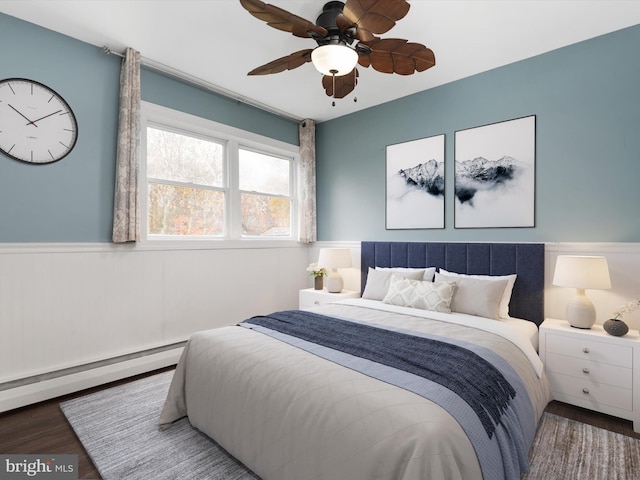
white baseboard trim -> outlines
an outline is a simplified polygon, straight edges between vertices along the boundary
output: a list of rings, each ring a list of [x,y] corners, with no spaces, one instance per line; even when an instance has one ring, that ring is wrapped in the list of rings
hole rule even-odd
[[[4,412],[86,389],[177,364],[184,347],[180,347],[116,363],[41,381],[22,386],[0,391],[0,412]]]

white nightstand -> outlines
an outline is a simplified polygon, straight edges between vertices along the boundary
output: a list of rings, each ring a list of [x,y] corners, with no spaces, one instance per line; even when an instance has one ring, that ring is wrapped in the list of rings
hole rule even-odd
[[[540,327],[539,334],[539,350],[551,387],[554,399],[564,402],[633,421],[635,431],[640,433],[640,333],[636,330],[630,330],[628,334],[622,337],[609,336],[600,325],[595,325],[590,329],[580,329],[572,327],[564,320],[546,319]]]
[[[300,309],[328,303],[349,298],[360,298],[360,292],[345,290],[339,293],[330,293],[326,290],[316,290],[312,288],[299,290],[299,307]]]

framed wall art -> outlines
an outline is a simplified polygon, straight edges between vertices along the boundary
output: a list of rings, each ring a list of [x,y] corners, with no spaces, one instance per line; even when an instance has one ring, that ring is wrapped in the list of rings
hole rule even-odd
[[[536,117],[533,115],[455,132],[455,165],[454,228],[535,227],[535,133]]]
[[[444,192],[445,188],[444,176],[445,158],[445,134],[386,146],[386,229],[431,229],[444,228],[445,208]]]

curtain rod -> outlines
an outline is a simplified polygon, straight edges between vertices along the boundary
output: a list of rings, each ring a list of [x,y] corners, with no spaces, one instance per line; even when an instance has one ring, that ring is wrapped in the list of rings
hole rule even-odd
[[[217,85],[173,68],[145,57],[141,57],[141,64],[149,68],[177,79],[182,80],[228,98],[245,104],[286,118],[298,122],[304,119],[295,116],[291,114],[240,95]],[[124,54],[113,50],[107,46],[102,46],[102,52],[108,55],[115,55],[124,59]]]

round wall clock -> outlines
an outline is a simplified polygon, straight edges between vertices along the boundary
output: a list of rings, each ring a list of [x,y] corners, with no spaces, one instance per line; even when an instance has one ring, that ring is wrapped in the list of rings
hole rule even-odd
[[[78,130],[75,115],[65,100],[52,89],[36,81],[20,78],[0,79],[0,151],[14,159],[31,164],[45,164],[59,161],[71,152],[76,143]]]

